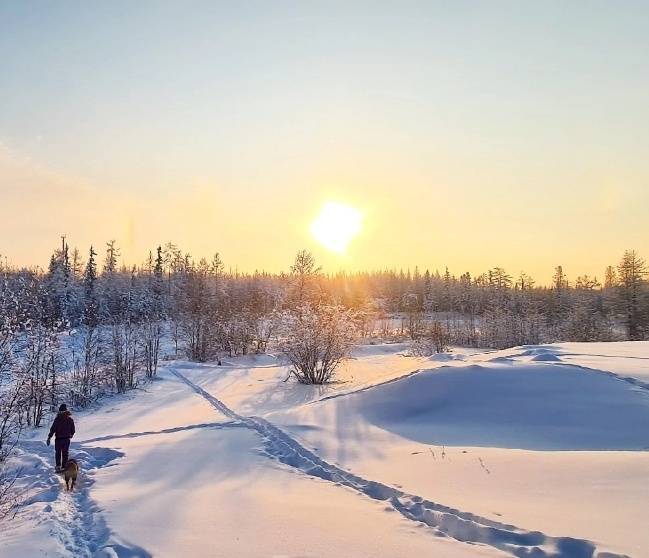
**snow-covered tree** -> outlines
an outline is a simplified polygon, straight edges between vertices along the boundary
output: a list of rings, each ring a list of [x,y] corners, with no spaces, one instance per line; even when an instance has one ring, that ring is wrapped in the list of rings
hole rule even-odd
[[[144,349],[144,358],[146,377],[151,378],[156,376],[161,344],[164,329],[163,322],[165,318],[164,288],[162,249],[159,245],[157,249],[157,254],[153,271],[153,275],[150,279],[145,296],[144,306],[142,314],[142,330]]]
[[[437,353],[441,353],[447,350],[450,339],[450,334],[440,320],[434,320],[427,324],[419,333],[416,339],[411,345],[411,349],[414,354],[418,356],[430,356]]]
[[[618,272],[620,301],[622,310],[624,314],[629,340],[635,340],[645,339],[649,333],[649,296],[646,279],[648,269],[646,263],[635,250],[626,250],[617,268]]]
[[[321,294],[320,279],[322,278],[321,267],[316,267],[315,259],[311,253],[305,250],[302,250],[297,253],[293,264],[290,269],[289,282],[286,298],[289,308],[299,308],[305,305],[311,304],[319,300]]]
[[[497,267],[488,272],[487,299],[483,322],[482,333],[483,343],[488,347],[500,349],[516,345],[516,329],[512,306],[512,278],[503,268]]]
[[[304,305],[285,314],[285,319],[289,324],[285,339],[279,344],[279,349],[291,365],[291,373],[299,382],[307,384],[322,384],[330,381],[334,375],[336,370],[348,355],[351,346],[356,338],[356,332],[352,312],[337,305],[328,305],[318,303]]]

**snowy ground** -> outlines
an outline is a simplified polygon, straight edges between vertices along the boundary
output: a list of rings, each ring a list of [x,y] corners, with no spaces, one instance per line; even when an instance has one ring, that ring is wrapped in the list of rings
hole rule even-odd
[[[236,359],[217,367],[174,361],[160,369],[160,379],[135,393],[106,401],[99,409],[76,413],[77,431],[70,454],[82,461],[78,491],[66,493],[61,478],[53,474],[53,449],[45,445],[45,428],[27,433],[17,455],[25,501],[20,514],[0,530],[0,557],[307,557],[497,557],[512,556],[581,558],[648,557],[649,545],[649,342],[531,346],[490,353],[459,349],[426,359],[407,356],[404,345],[360,346],[333,386],[309,387],[286,381],[287,371],[270,355]]]

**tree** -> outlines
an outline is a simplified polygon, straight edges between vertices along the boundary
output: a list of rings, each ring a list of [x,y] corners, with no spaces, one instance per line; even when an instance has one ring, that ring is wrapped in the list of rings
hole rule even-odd
[[[470,346],[476,346],[477,336],[476,318],[478,313],[479,308],[478,291],[473,284],[470,273],[467,272],[460,276],[455,304],[459,312],[463,317],[461,331],[456,333],[456,341],[463,345]]]
[[[438,319],[429,324],[421,331],[412,345],[411,351],[418,356],[430,356],[434,354],[444,352],[447,348],[450,336],[443,324]]]
[[[421,327],[421,322],[422,308],[416,293],[412,292],[406,292],[403,296],[402,306],[406,314],[408,326],[408,332],[411,340],[415,340],[418,336],[418,331]]]
[[[616,272],[615,267],[611,266],[607,266],[605,270],[604,287],[606,289],[613,287],[617,285],[617,276]]]
[[[575,282],[575,295],[571,310],[567,317],[564,329],[567,340],[582,342],[588,342],[597,341],[601,339],[603,332],[603,321],[601,316],[597,309],[598,303],[598,292],[594,291],[601,286],[597,279],[585,275],[577,278]]]
[[[85,325],[91,328],[97,327],[99,320],[99,308],[96,291],[97,270],[94,258],[97,254],[91,245],[89,252],[89,256],[84,273],[83,283],[84,289],[84,299],[85,307],[83,321]]]
[[[91,245],[89,255],[83,274],[83,293],[84,309],[81,326],[70,333],[70,378],[69,395],[71,404],[76,407],[84,407],[99,398],[102,393],[101,381],[102,377],[102,364],[106,352],[104,340],[99,327],[100,317],[97,289],[97,269],[95,261],[96,253]]]
[[[20,411],[21,419],[29,426],[40,426],[46,408],[46,404],[56,400],[56,394],[58,387],[58,374],[62,367],[59,343],[59,336],[52,330],[38,323],[34,323],[28,328],[23,336],[20,349],[21,357],[14,373],[25,377],[24,387],[20,400]]]
[[[318,281],[321,276],[321,267],[316,267],[314,258],[312,254],[305,250],[300,250],[296,256],[294,263],[290,269],[290,274],[288,294],[289,307],[298,308],[316,301],[320,291]]]
[[[23,426],[20,409],[21,399],[28,377],[16,374],[18,346],[19,330],[23,325],[21,306],[26,304],[20,291],[29,292],[25,283],[34,277],[19,278],[12,283],[5,267],[0,281],[0,519],[4,518],[14,506],[16,493],[14,486],[17,474],[12,474],[7,468],[7,461],[20,437]]]
[[[69,259],[69,247],[66,241],[66,237],[62,236],[62,244],[60,249],[55,250],[51,257],[47,273],[43,282],[43,287],[42,305],[44,309],[43,320],[51,328],[60,330],[67,326],[73,327],[77,325],[81,314],[81,305],[75,289],[75,279]]]
[[[543,318],[540,306],[534,295],[534,280],[529,276],[523,272],[521,272],[513,294],[513,309],[516,331],[516,344],[535,344],[539,342],[542,319]]]
[[[620,298],[627,326],[629,340],[643,340],[648,331],[649,319],[646,309],[647,298],[645,277],[647,273],[647,267],[645,261],[633,250],[626,250],[618,268],[618,274],[620,290]]]
[[[337,305],[308,304],[299,308],[293,313],[285,313],[285,318],[289,323],[286,339],[280,343],[280,350],[292,366],[290,373],[300,382],[306,384],[323,384],[331,380],[336,370],[347,356],[356,335],[352,312]]]
[[[562,266],[556,266],[552,281],[551,297],[548,302],[549,306],[547,314],[552,341],[561,340],[562,334],[562,324],[570,308],[569,291],[569,281],[563,270]]]
[[[435,303],[432,282],[430,271],[426,270],[423,280],[423,300],[422,304],[424,312],[429,315],[433,312]]]
[[[119,253],[115,240],[111,240],[107,244],[106,256],[101,277],[101,282],[100,297],[102,318],[107,322],[112,323],[119,322],[122,318],[125,310],[123,294],[124,289],[124,285],[120,285],[120,275],[117,269],[117,257]]]
[[[20,438],[22,426],[19,416],[20,397],[24,388],[25,376],[3,384],[2,371],[0,369],[0,521],[10,515],[13,510],[17,509],[20,494],[15,485],[20,472],[8,470],[8,460]]]
[[[80,277],[82,273],[83,267],[84,269],[84,264],[82,260],[81,253],[77,247],[75,247],[72,252],[71,267],[71,272],[74,277]]]
[[[156,376],[161,341],[163,333],[164,309],[163,297],[164,293],[163,263],[162,248],[158,245],[153,275],[150,279],[148,287],[144,297],[142,312],[142,330],[144,349],[144,358],[146,377],[151,378]]]
[[[183,293],[179,291],[176,300],[178,304],[178,313],[180,321],[180,332],[185,342],[186,355],[192,361],[205,362],[212,359],[218,359],[218,353],[216,345],[217,337],[214,285],[210,278],[210,269],[208,263],[203,257],[197,266],[190,262],[183,277],[184,283]]]
[[[502,268],[497,267],[489,270],[486,288],[487,298],[482,331],[483,341],[488,347],[500,349],[513,346],[517,337],[514,317],[511,306],[511,294],[512,277]]]
[[[113,273],[117,271],[117,257],[120,255],[118,247],[116,245],[116,240],[112,239],[106,243],[107,246],[106,255],[103,272],[106,273]]]
[[[111,286],[116,291],[116,298],[119,302],[120,312],[111,315],[108,331],[108,342],[111,355],[111,366],[110,370],[111,382],[119,394],[138,386],[138,381],[136,373],[141,359],[140,333],[139,329],[141,317],[140,306],[140,300],[135,269],[133,269],[130,276],[130,281],[114,282]],[[113,273],[109,273],[109,277],[118,277]]]
[[[22,425],[20,418],[20,407],[21,397],[29,376],[13,374],[15,346],[16,341],[14,334],[6,328],[2,328],[0,343],[0,465],[4,462],[20,436]]]
[[[70,359],[69,364],[70,368],[68,389],[70,401],[73,407],[82,408],[99,399],[103,394],[104,369],[103,364],[105,360],[106,344],[102,337],[100,328],[89,326],[83,326],[71,332],[69,341]]]

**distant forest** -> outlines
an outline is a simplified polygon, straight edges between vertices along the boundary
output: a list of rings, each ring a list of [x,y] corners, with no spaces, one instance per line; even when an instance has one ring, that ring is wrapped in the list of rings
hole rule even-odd
[[[424,270],[323,273],[309,252],[298,252],[293,266],[285,273],[271,274],[260,271],[253,274],[227,271],[217,252],[210,261],[202,257],[199,261],[170,243],[159,247],[142,266],[118,266],[119,248],[114,240],[107,243],[101,262],[92,246],[85,259],[76,247],[71,251],[64,236],[60,248],[53,251],[47,271],[35,269],[15,269],[0,265],[0,314],[6,329],[15,330],[36,323],[54,331],[109,324],[161,320],[172,326],[173,338],[192,355],[192,333],[185,339],[188,325],[200,317],[209,335],[210,353],[234,355],[265,348],[267,341],[259,326],[278,313],[304,301],[341,305],[358,313],[363,324],[358,333],[362,336],[404,336],[415,341],[433,321],[441,325],[450,344],[500,349],[518,345],[562,341],[640,340],[649,338],[649,277],[646,262],[633,250],[625,251],[618,265],[605,268],[603,282],[587,275],[569,279],[557,265],[550,286],[538,286],[525,272],[514,278],[504,269],[497,266],[473,278],[468,272],[457,277],[446,268],[443,274]]]
[[[107,243],[100,258],[92,246],[84,257],[76,248],[71,250],[64,236],[59,249],[54,250],[47,270],[0,267],[0,388],[21,377],[24,386],[44,386],[41,400],[29,404],[28,423],[39,423],[44,407],[63,391],[71,404],[82,407],[107,392],[121,392],[134,387],[144,379],[154,377],[163,346],[168,348],[165,354],[200,361],[218,361],[226,357],[269,351],[286,337],[287,316],[303,315],[301,308],[343,308],[354,329],[354,339],[369,342],[401,340],[410,342],[415,354],[432,354],[453,345],[500,349],[521,345],[566,341],[644,340],[649,338],[649,286],[646,262],[633,250],[624,252],[618,265],[606,268],[602,283],[592,276],[569,278],[557,266],[550,286],[538,286],[525,273],[515,278],[498,266],[476,277],[427,270],[324,274],[308,251],[300,251],[287,272],[273,275],[262,271],[251,274],[228,271],[218,255],[197,261],[171,243],[158,247],[143,266],[118,266],[119,248],[114,240]]]

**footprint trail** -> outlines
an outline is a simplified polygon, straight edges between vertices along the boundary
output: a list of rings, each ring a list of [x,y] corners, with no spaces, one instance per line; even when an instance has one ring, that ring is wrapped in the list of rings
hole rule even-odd
[[[629,558],[622,555],[598,551],[593,542],[579,538],[550,536],[538,531],[530,531],[446,506],[371,480],[366,479],[344,470],[324,460],[278,428],[260,417],[243,417],[231,410],[222,402],[195,384],[175,369],[169,368],[170,372],[196,392],[237,425],[256,431],[264,440],[264,450],[267,456],[308,475],[350,488],[372,499],[386,503],[405,518],[427,526],[439,536],[449,537],[461,542],[486,545],[516,557],[545,558]]]

